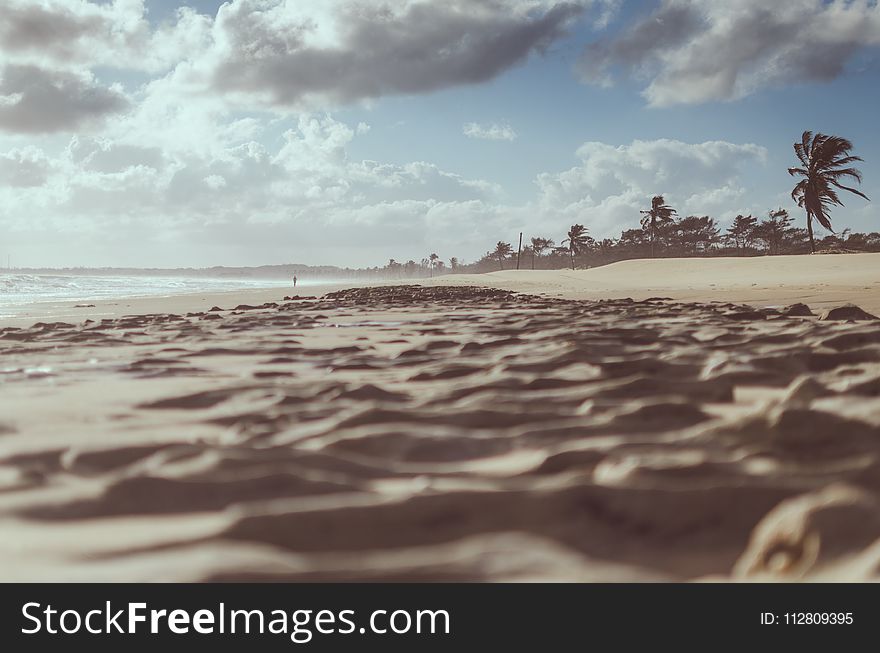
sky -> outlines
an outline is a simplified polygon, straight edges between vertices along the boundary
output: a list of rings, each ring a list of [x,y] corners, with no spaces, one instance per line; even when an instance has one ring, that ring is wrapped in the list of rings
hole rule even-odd
[[[659,193],[683,215],[711,215],[725,226],[738,214],[764,215],[779,206],[804,219],[790,198],[794,143],[805,129],[847,137],[864,160],[862,189],[875,203],[850,195],[832,214],[836,230],[880,231],[880,131],[875,123],[880,92],[880,6],[873,0],[364,0],[5,0],[0,23],[0,261],[21,267],[207,267],[296,263],[370,266],[437,255],[474,261],[501,240],[515,244],[519,233],[562,240],[570,224],[581,223],[598,239],[638,226],[640,211]]]

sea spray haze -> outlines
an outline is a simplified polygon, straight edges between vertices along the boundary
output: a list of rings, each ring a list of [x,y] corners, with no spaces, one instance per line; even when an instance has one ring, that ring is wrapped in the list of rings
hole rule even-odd
[[[81,302],[93,300],[175,295],[189,293],[211,293],[259,288],[289,286],[288,282],[273,280],[216,279],[187,277],[113,276],[41,275],[10,273],[0,272],[0,312],[9,312],[16,307],[21,308],[35,303],[64,301]]]

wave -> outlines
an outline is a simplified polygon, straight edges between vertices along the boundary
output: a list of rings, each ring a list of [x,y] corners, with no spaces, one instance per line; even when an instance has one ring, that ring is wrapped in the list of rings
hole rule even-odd
[[[82,301],[206,292],[217,292],[289,285],[285,280],[253,280],[132,276],[112,276],[35,275],[31,274],[0,273],[0,307],[26,306],[34,303],[64,301]]]

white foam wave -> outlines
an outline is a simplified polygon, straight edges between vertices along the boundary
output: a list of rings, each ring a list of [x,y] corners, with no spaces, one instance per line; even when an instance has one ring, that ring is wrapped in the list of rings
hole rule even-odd
[[[0,306],[7,314],[12,307],[22,307],[35,303],[65,301],[81,302],[94,300],[154,296],[163,296],[186,293],[217,292],[262,288],[290,286],[289,281],[275,280],[185,278],[137,276],[117,277],[103,276],[43,275],[0,273]]]

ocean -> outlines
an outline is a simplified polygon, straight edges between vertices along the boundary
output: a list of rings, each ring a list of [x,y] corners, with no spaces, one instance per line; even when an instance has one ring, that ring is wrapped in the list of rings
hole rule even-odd
[[[17,310],[36,303],[51,302],[86,302],[95,300],[166,296],[191,293],[203,293],[279,287],[290,287],[291,283],[285,280],[219,279],[187,277],[114,276],[39,275],[0,272],[0,317],[16,315]]]

